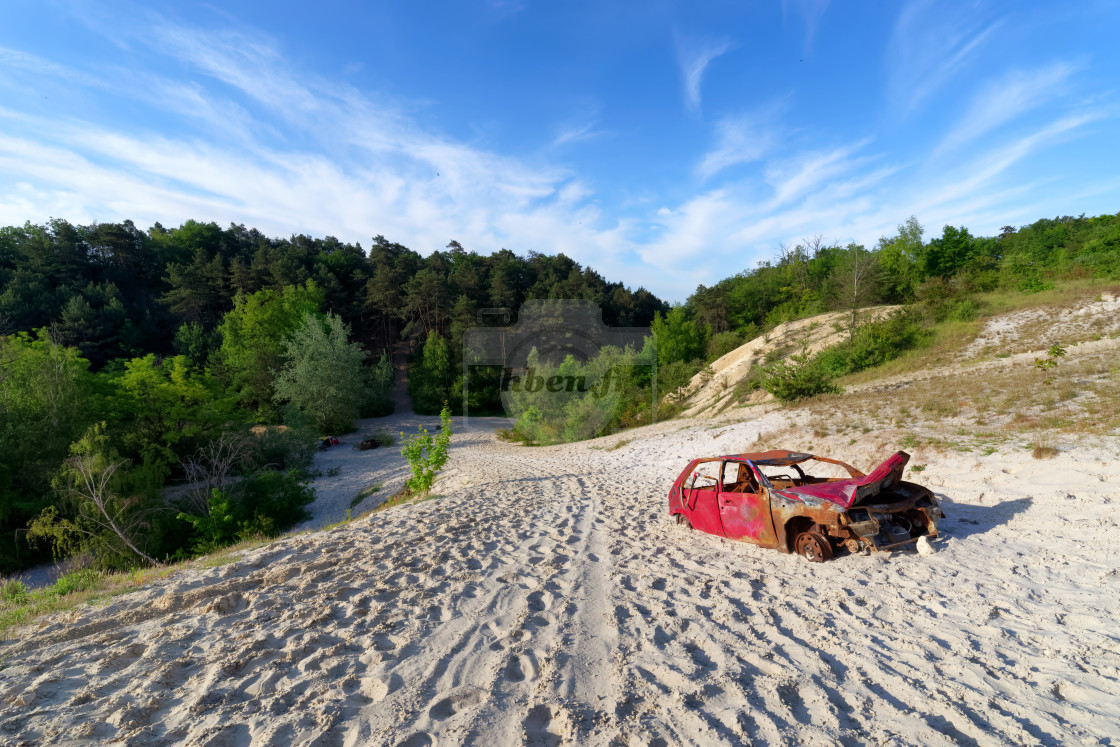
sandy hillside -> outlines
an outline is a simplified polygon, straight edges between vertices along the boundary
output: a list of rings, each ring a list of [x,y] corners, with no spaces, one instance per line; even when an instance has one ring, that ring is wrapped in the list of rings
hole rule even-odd
[[[955,361],[851,388],[849,393],[790,410],[766,405],[671,422],[579,444],[534,449],[500,442],[494,434],[502,419],[456,422],[451,457],[431,500],[387,510],[330,530],[290,536],[215,568],[190,570],[108,602],[41,619],[0,643],[0,744],[117,742],[122,744],[651,745],[699,744],[996,745],[1117,744],[1120,740],[1120,424],[1120,340],[1109,336],[1111,295],[1052,312],[1060,331],[1024,311],[990,320],[976,344]],[[909,477],[935,489],[947,514],[934,554],[847,555],[822,564],[685,530],[665,517],[667,488],[689,458],[772,447],[803,449],[838,456],[866,469],[903,446],[913,453]],[[363,487],[384,486],[356,508],[369,508],[405,479],[398,447],[358,453],[355,435],[317,457],[320,476],[309,528],[338,520]],[[1058,331],[1069,352],[1053,385],[1041,385],[1031,361]],[[363,432],[409,430],[435,419],[399,416],[363,423]],[[1032,444],[1044,439],[1058,450],[1053,459],[1033,459]]]
[[[544,448],[506,445],[480,427],[457,435],[441,498],[387,511],[336,529],[285,539],[221,567],[185,573],[96,607],[48,618],[0,646],[0,742],[48,743],[120,740],[129,744],[712,744],[1011,744],[1108,743],[1120,740],[1120,557],[1115,500],[1120,477],[1120,440],[1112,436],[1041,462],[1021,450],[984,456],[923,454],[923,479],[937,491],[949,516],[936,554],[846,555],[824,564],[682,530],[665,519],[665,491],[689,457],[761,446],[786,424],[786,411],[745,411],[733,422],[671,422],[590,443]],[[891,447],[870,437],[857,445],[825,444],[865,469]]]
[[[714,361],[710,367],[713,373],[706,381],[703,373],[695,375],[686,389],[690,394],[684,416],[690,416],[720,411],[732,406],[730,394],[737,383],[746,378],[753,366],[765,364],[768,355],[777,355],[783,358],[803,352],[814,353],[845,340],[851,313],[838,311],[805,319],[782,323],[769,332],[754,339]],[[882,318],[901,307],[895,306],[878,306],[860,310],[858,318],[860,324]]]

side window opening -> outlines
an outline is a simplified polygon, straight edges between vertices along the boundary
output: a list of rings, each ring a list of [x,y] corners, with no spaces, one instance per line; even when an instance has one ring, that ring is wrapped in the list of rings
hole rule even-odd
[[[741,462],[725,462],[723,470],[723,488],[724,492],[747,493],[755,493],[759,492],[757,481],[749,465]]]
[[[719,463],[715,462],[708,462],[699,464],[685,482],[684,487],[689,489],[714,490],[719,483]]]

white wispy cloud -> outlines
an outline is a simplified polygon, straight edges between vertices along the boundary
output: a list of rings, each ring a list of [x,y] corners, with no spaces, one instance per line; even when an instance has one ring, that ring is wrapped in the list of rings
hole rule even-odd
[[[903,112],[914,109],[963,70],[998,28],[1001,22],[987,20],[987,15],[979,6],[954,8],[929,0],[912,0],[902,8],[888,44],[884,63],[889,72],[888,97],[899,105]]]
[[[785,105],[775,105],[759,112],[721,119],[716,124],[716,146],[704,156],[696,168],[697,176],[705,180],[726,169],[734,166],[758,161],[769,153],[779,139],[773,123]]]
[[[823,152],[809,152],[766,160],[763,170],[768,195],[757,182],[748,180],[708,190],[677,205],[664,207],[653,216],[659,230],[655,237],[641,246],[643,262],[658,267],[670,268],[674,276],[690,283],[711,283],[713,263],[720,266],[716,279],[753,266],[756,260],[772,258],[778,244],[818,233],[839,242],[856,241],[871,246],[879,236],[892,234],[903,217],[917,214],[932,236],[946,223],[971,226],[1000,225],[1026,214],[1020,209],[1026,196],[1040,184],[1035,180],[1008,180],[1006,175],[1033,155],[1077,135],[1102,116],[1101,112],[1066,115],[993,149],[982,158],[962,158],[953,164],[931,154],[916,162],[886,163],[881,155],[861,155],[871,142],[868,138]],[[900,181],[898,175],[909,172],[912,178]]]
[[[685,105],[690,110],[697,110],[701,103],[701,85],[704,74],[708,66],[713,60],[729,51],[733,47],[729,41],[707,41],[699,43],[678,41],[678,59],[683,77]]]
[[[805,26],[805,44],[806,50],[811,50],[813,42],[822,19],[830,3],[830,0],[782,0],[783,17],[787,17],[791,10],[801,18]]]
[[[785,204],[819,187],[824,183],[842,175],[851,173],[855,169],[868,161],[871,157],[854,157],[855,153],[869,143],[869,138],[861,141],[824,152],[812,152],[801,154],[787,161],[776,163],[767,168],[765,180],[775,188],[773,198],[768,204],[775,207]]]
[[[979,89],[973,97],[971,104],[958,123],[943,139],[938,149],[939,153],[964,145],[1016,119],[1026,112],[1050,103],[1052,99],[1066,92],[1067,83],[1078,67],[1068,62],[1057,62],[1048,66],[1031,71],[1013,70]]]
[[[36,82],[49,81],[53,90],[116,96],[126,107],[20,109],[0,103],[0,226],[63,216],[75,222],[132,218],[142,225],[196,219],[250,224],[270,234],[309,233],[362,242],[379,233],[426,253],[456,238],[470,249],[563,252],[612,278],[645,285],[669,300],[682,300],[699,283],[710,283],[772,256],[776,244],[819,233],[839,241],[871,243],[913,213],[934,233],[945,222],[976,227],[1015,221],[1035,199],[1043,179],[1024,167],[1037,155],[1089,130],[1104,117],[1104,104],[1082,101],[1059,112],[1039,125],[1033,98],[1054,104],[1079,68],[1069,62],[999,74],[961,99],[967,112],[932,152],[889,153],[885,134],[870,120],[863,131],[822,142],[824,131],[791,121],[792,94],[766,107],[718,119],[673,187],[623,184],[613,204],[588,176],[546,161],[555,148],[602,135],[598,112],[584,110],[544,136],[544,146],[533,161],[453,138],[415,122],[410,104],[290,65],[281,42],[248,29],[197,29],[157,19],[154,32],[129,36],[128,44],[188,72],[171,79],[150,71],[162,66],[68,68],[15,50],[0,50],[0,83],[34,91]],[[908,58],[909,74],[922,69],[950,76],[971,58],[990,26],[977,21],[943,46],[957,62]],[[707,65],[730,46],[711,42],[680,61],[699,107],[701,81]],[[97,113],[133,107],[171,114],[159,130]]]
[[[593,118],[577,123],[570,123],[562,126],[553,141],[553,146],[560,146],[565,144],[590,140],[602,136],[603,132],[595,129],[597,122]]]

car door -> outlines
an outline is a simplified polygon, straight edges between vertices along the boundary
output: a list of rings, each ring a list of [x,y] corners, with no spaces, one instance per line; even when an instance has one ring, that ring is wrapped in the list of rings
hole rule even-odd
[[[693,528],[702,531],[720,536],[724,534],[717,504],[719,492],[719,461],[701,462],[686,479],[682,485],[681,490],[686,509],[686,513]]]
[[[729,538],[746,541],[765,546],[775,546],[777,542],[768,497],[761,492],[757,476],[748,463],[725,461],[722,466],[717,503],[724,534]]]

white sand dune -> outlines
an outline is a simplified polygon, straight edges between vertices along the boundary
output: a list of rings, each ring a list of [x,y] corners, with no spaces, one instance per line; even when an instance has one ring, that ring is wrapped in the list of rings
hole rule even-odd
[[[824,564],[682,530],[664,515],[667,487],[689,457],[737,451],[786,426],[787,411],[753,408],[732,421],[674,421],[588,443],[539,449],[504,444],[485,428],[459,429],[438,499],[388,510],[335,529],[287,538],[217,568],[185,572],[102,605],[46,618],[0,645],[0,743],[255,744],[517,745],[522,744],[1113,744],[1120,741],[1120,530],[1117,526],[1120,442],[1115,436],[1067,449],[1054,460],[1036,461],[1022,450],[983,457],[927,454],[922,479],[939,493],[948,516],[935,554],[842,556]],[[865,468],[884,454],[846,446],[833,451]],[[377,473],[374,469],[337,490],[339,497]]]

